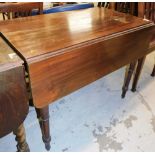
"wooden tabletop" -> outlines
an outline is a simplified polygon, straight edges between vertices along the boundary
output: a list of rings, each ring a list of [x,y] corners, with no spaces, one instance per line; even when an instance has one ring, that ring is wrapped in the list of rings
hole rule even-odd
[[[0,30],[11,43],[21,54],[21,56],[29,62],[33,60],[38,61],[38,57],[47,54],[53,54],[60,53],[64,49],[86,43],[93,40],[106,37],[107,36],[135,28],[136,28],[142,25],[146,25],[150,23],[149,21],[145,21],[139,18],[126,14],[115,12],[109,9],[101,8],[95,7],[97,8],[92,8],[83,10],[66,12],[61,13],[41,15],[30,17],[21,18],[13,20],[0,22]]]
[[[19,66],[19,64],[22,64],[23,62],[15,52],[6,42],[2,37],[1,33],[0,36],[0,72],[6,70],[10,69],[14,67]]]

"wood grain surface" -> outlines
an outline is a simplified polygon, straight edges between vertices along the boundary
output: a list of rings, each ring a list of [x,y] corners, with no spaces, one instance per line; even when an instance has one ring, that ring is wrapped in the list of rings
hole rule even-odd
[[[25,76],[23,62],[16,54],[13,49],[10,48],[8,44],[4,41],[2,37],[0,35],[0,137],[2,137],[11,132],[17,129],[21,123],[23,123],[24,120],[28,112],[28,102],[26,89],[25,80]]]
[[[36,107],[40,108],[44,107],[57,99],[70,93],[78,89],[127,64],[147,54],[147,50],[149,43],[151,34],[154,28],[153,23],[130,15],[121,13],[103,8],[92,8],[90,9],[45,15],[41,15],[33,17],[28,17],[21,19],[17,19],[10,21],[0,23],[0,30],[13,47],[15,47],[19,56],[27,63],[27,67],[29,71],[29,75],[33,100]]]
[[[55,53],[59,50],[61,50],[71,46],[87,42],[113,34],[141,26],[150,23],[149,21],[145,21],[139,18],[130,15],[117,12],[109,9],[101,8],[95,7],[97,8],[92,8],[83,10],[66,12],[50,14],[34,16],[32,17],[21,18],[13,20],[1,22],[0,25],[0,30],[11,43],[21,54],[26,61],[31,62],[32,58],[36,57],[35,61],[39,61],[38,56],[43,55],[49,53]]]
[[[49,58],[29,65],[29,68],[31,83],[33,98],[35,106],[41,108],[55,100],[72,92],[100,78],[107,74],[112,72],[129,63],[134,60],[138,59],[139,57],[147,54],[147,49],[150,41],[149,34],[149,30],[151,33],[151,28],[146,28],[146,29],[138,31],[104,41],[101,41],[97,43],[69,51],[66,53]],[[146,37],[142,40],[140,39]]]

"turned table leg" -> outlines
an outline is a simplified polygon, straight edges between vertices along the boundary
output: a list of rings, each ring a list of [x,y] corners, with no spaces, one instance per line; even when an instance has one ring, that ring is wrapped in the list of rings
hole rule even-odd
[[[49,117],[49,107],[47,106],[43,108],[38,109],[40,108],[36,108],[37,117],[39,121],[40,126],[42,133],[42,137],[43,141],[45,144],[45,148],[49,151],[51,147],[50,144],[51,139],[50,132]]]
[[[17,142],[17,151],[20,152],[30,152],[29,146],[28,145],[26,141],[26,137],[24,125],[22,123],[18,128],[17,130],[13,131],[13,134],[17,137],[15,139]]]
[[[129,84],[133,73],[136,65],[136,62],[132,62],[126,70],[124,83],[122,89],[122,96],[121,94],[122,98],[124,98],[128,89]]]
[[[136,90],[138,81],[143,67],[143,65],[145,61],[146,56],[145,58],[145,56],[139,59],[138,60],[138,65],[137,66],[135,75],[133,80],[132,89],[131,88],[132,92],[135,92]]]

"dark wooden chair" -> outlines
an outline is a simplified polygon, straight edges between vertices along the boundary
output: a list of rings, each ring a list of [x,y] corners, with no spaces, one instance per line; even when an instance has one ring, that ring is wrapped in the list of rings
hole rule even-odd
[[[139,2],[138,5],[138,16],[147,20],[150,20],[154,22],[155,24],[155,3],[153,2]],[[136,66],[137,64],[136,69],[135,75],[133,80],[132,89],[131,89],[134,93],[136,90],[138,82],[143,66],[143,65],[145,61],[146,56],[145,56],[141,58],[137,61]],[[148,50],[148,51],[152,51],[155,50],[155,35],[153,35],[151,40],[150,43]],[[129,84],[130,80],[125,80],[122,92],[122,95],[124,98]],[[153,70],[151,74],[151,76],[155,76],[155,63],[154,66]],[[131,74],[130,76],[128,72],[126,75],[126,79],[131,79]]]
[[[98,7],[104,7],[109,8],[110,3],[108,2],[98,2]]]
[[[0,14],[1,12],[3,16],[3,20],[15,18],[22,17],[31,16],[32,14],[32,10],[36,9],[38,10],[38,14],[42,14],[43,12],[43,3],[41,2],[25,2],[13,3],[9,2],[11,3],[7,2],[9,3],[1,3],[0,6]]]
[[[137,13],[137,3],[127,2],[98,2],[98,7],[103,7],[115,10],[120,12],[127,13],[134,15],[137,15],[138,11]]]

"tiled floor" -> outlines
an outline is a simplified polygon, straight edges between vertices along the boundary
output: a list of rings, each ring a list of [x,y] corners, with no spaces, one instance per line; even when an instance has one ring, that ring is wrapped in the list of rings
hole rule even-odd
[[[139,84],[138,91],[135,93],[128,91],[125,99],[121,99],[121,90],[124,74],[124,68],[121,69],[79,90],[61,99],[50,105],[50,119],[52,140],[51,145],[51,151],[155,151],[155,97],[155,79],[150,76],[154,62],[154,54],[147,56],[147,57]],[[25,121],[25,123],[27,138],[31,151],[45,151],[43,143],[41,139],[41,135],[35,112],[33,108],[30,108],[29,114]],[[16,151],[16,143],[13,134],[9,134],[8,136],[0,139],[0,151]]]

